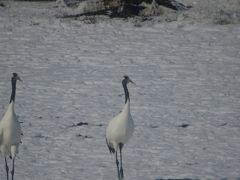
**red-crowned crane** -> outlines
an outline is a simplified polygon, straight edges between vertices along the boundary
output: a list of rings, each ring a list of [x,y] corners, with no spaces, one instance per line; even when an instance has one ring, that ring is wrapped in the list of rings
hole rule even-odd
[[[122,164],[122,149],[125,143],[129,140],[133,133],[134,129],[134,123],[131,116],[130,111],[130,101],[129,92],[127,86],[129,82],[134,84],[134,83],[128,76],[124,76],[124,78],[122,81],[123,88],[125,93],[125,104],[121,112],[110,121],[106,130],[106,142],[109,149],[110,153],[115,153],[116,158],[116,162],[118,175],[118,179],[120,180],[124,178],[124,176]],[[120,168],[119,165],[118,156],[117,154],[119,148],[120,154]]]
[[[5,160],[5,165],[7,176],[7,180],[9,180],[9,176],[8,175],[9,169],[7,163],[7,155],[11,158],[13,163],[12,168],[11,174],[12,176],[12,180],[14,179],[14,163],[17,152],[18,154],[18,149],[19,145],[21,142],[21,136],[22,132],[21,129],[20,124],[17,119],[17,117],[14,110],[15,97],[16,91],[16,86],[17,80],[21,80],[17,73],[13,73],[13,76],[11,80],[12,86],[12,92],[9,105],[1,121],[0,122],[0,153],[4,156]]]

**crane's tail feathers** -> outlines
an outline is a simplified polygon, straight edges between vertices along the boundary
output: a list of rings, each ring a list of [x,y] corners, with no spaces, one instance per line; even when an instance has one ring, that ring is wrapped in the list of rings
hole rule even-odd
[[[108,147],[111,154],[114,154],[115,153],[115,149],[110,145],[110,142],[109,144],[106,137],[106,143]]]

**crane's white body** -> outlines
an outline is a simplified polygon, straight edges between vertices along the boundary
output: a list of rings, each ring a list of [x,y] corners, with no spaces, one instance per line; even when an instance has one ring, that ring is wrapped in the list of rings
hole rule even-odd
[[[116,152],[118,149],[118,147],[120,143],[125,144],[131,137],[133,133],[134,129],[134,124],[133,120],[131,116],[130,109],[130,103],[129,99],[128,99],[123,108],[121,112],[110,121],[106,130],[106,138],[109,145],[112,149],[113,147]]]
[[[12,101],[8,106],[8,107],[1,121],[0,122],[0,153],[4,156],[11,156],[12,158],[16,158],[15,157],[18,152],[18,148],[21,141],[21,128],[20,124],[17,119],[14,109],[14,101]]]

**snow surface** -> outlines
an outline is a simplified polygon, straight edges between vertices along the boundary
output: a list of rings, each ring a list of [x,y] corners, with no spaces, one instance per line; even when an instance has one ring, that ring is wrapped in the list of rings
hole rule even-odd
[[[0,114],[3,114],[10,97],[10,80],[12,72],[17,72],[24,82],[18,83],[15,109],[24,132],[23,141],[16,163],[15,175],[17,180],[88,180],[102,179],[107,180],[117,179],[114,157],[110,156],[105,141],[105,128],[110,119],[119,112],[124,103],[123,90],[121,84],[122,76],[128,74],[137,85],[129,85],[131,100],[131,112],[136,125],[133,137],[124,148],[123,155],[125,174],[125,180],[147,180],[162,178],[235,179],[240,177],[240,50],[240,24],[224,26],[198,23],[193,24],[183,20],[170,23],[153,21],[135,24],[133,20],[110,19],[103,17],[99,19],[85,18],[84,22],[77,19],[61,19],[54,16],[60,12],[54,3],[24,2],[12,2],[8,8],[0,7]],[[0,163],[0,179],[6,179],[3,159]],[[89,125],[71,126],[80,122],[87,122]]]

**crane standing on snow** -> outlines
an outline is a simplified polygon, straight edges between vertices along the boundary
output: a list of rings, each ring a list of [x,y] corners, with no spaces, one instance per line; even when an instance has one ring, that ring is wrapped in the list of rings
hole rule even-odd
[[[109,149],[110,153],[115,153],[116,157],[116,162],[118,175],[118,179],[120,180],[124,178],[123,170],[122,165],[122,150],[123,146],[129,139],[132,135],[134,130],[134,123],[131,116],[130,111],[130,99],[128,90],[127,85],[130,82],[134,84],[134,83],[128,76],[124,76],[124,80],[123,78],[122,83],[124,89],[125,95],[125,104],[121,112],[110,121],[106,130],[106,142]],[[120,169],[119,167],[118,154],[117,156],[118,148],[120,151]]]
[[[16,155],[18,152],[18,148],[19,144],[21,141],[21,129],[20,124],[17,119],[14,109],[15,98],[16,90],[16,86],[17,80],[21,80],[17,73],[13,73],[13,76],[11,80],[12,86],[12,92],[9,105],[1,121],[0,122],[0,153],[4,156],[5,160],[5,165],[7,176],[7,180],[9,180],[9,176],[8,175],[9,169],[7,163],[7,155],[11,158],[13,163],[12,168],[11,174],[12,176],[12,180],[14,179],[14,163]]]

